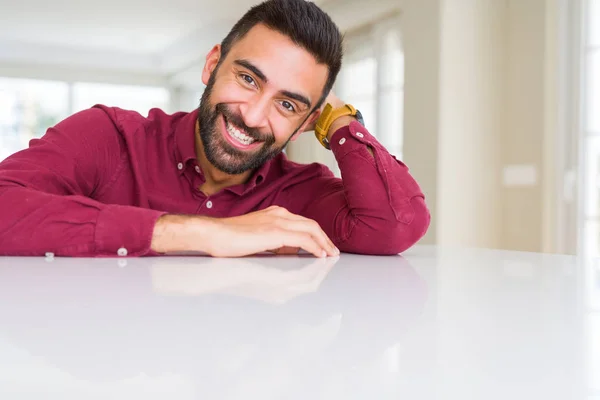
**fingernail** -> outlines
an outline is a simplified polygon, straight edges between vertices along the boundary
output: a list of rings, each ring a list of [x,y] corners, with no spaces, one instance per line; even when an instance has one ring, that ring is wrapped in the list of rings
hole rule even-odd
[[[322,259],[323,258],[327,257],[327,254],[325,250],[323,250],[321,254]]]
[[[340,255],[340,251],[336,246],[335,251],[337,255]]]

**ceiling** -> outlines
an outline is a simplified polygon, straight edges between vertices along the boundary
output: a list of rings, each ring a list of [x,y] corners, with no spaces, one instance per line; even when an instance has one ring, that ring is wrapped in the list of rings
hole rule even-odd
[[[170,77],[201,66],[205,55],[215,43],[219,43],[233,25],[252,5],[257,4],[260,0],[72,0],[0,0],[0,75],[28,76],[52,79],[47,71],[67,70],[58,79],[71,79],[69,74],[88,70],[86,79],[106,79],[101,74],[109,70],[130,74],[122,78],[129,81],[144,81],[136,78],[145,74],[153,81],[157,76]],[[363,0],[311,0],[324,8],[343,29],[341,21],[349,25],[355,24],[372,14],[370,18],[396,6],[400,0],[372,0],[366,9]],[[192,74],[197,76],[198,71],[193,69]]]
[[[12,66],[13,75],[32,67],[51,68],[92,69],[96,71],[114,70],[166,75],[181,71],[198,62],[213,45],[221,41],[231,27],[251,6],[260,2],[260,0],[107,0],[100,1],[81,0],[0,0],[0,69]],[[312,0],[319,5],[331,0]]]
[[[221,0],[217,1],[199,0],[107,0],[100,1],[80,0],[55,0],[50,2],[41,0],[0,0],[0,8],[2,12],[0,27],[0,40],[26,44],[48,45],[62,47],[120,51],[139,53],[154,53],[162,51],[178,40],[217,20],[238,19],[257,0]]]

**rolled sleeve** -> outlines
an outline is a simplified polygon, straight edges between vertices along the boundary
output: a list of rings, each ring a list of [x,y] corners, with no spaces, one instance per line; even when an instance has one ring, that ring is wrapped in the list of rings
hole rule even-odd
[[[377,143],[376,139],[369,133],[365,127],[358,122],[353,122],[349,125],[338,129],[332,136],[330,146],[333,153],[339,163],[350,153],[357,151],[365,155],[369,155],[367,148],[368,146],[372,147],[376,145]]]
[[[335,223],[327,225],[329,217],[320,212],[315,212],[315,219],[324,221],[325,226],[333,226],[330,230],[335,238],[343,238],[336,244],[343,251],[365,254],[396,254],[402,252],[417,242],[427,231],[430,221],[430,215],[425,203],[422,191],[406,165],[389,153],[367,129],[356,120],[337,130],[331,137],[330,146],[340,168],[343,184],[343,199],[337,202],[339,209],[329,211],[334,217]]]
[[[157,220],[166,213],[162,212],[130,206],[112,205],[106,205],[100,212],[96,223],[95,236],[96,251],[98,255],[105,256],[136,256],[157,255],[151,249],[151,243],[153,231]]]

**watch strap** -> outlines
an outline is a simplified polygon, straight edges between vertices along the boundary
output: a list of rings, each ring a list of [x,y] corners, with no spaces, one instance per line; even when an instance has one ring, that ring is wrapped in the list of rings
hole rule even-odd
[[[315,135],[319,141],[326,149],[330,149],[329,143],[327,139],[327,134],[331,126],[335,120],[343,116],[354,116],[357,114],[357,110],[350,104],[345,104],[344,106],[334,109],[330,103],[327,103],[322,112],[315,125]]]

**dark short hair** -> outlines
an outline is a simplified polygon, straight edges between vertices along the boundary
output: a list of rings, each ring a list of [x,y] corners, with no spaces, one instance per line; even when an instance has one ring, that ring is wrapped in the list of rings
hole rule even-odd
[[[304,0],[267,0],[253,7],[234,25],[221,44],[221,61],[225,58],[234,44],[241,39],[257,24],[262,24],[289,37],[293,42],[306,50],[315,57],[318,63],[327,65],[329,74],[319,102],[315,105],[315,109],[320,107],[333,85],[341,68],[343,53],[343,37],[337,26],[327,14],[314,3]]]

